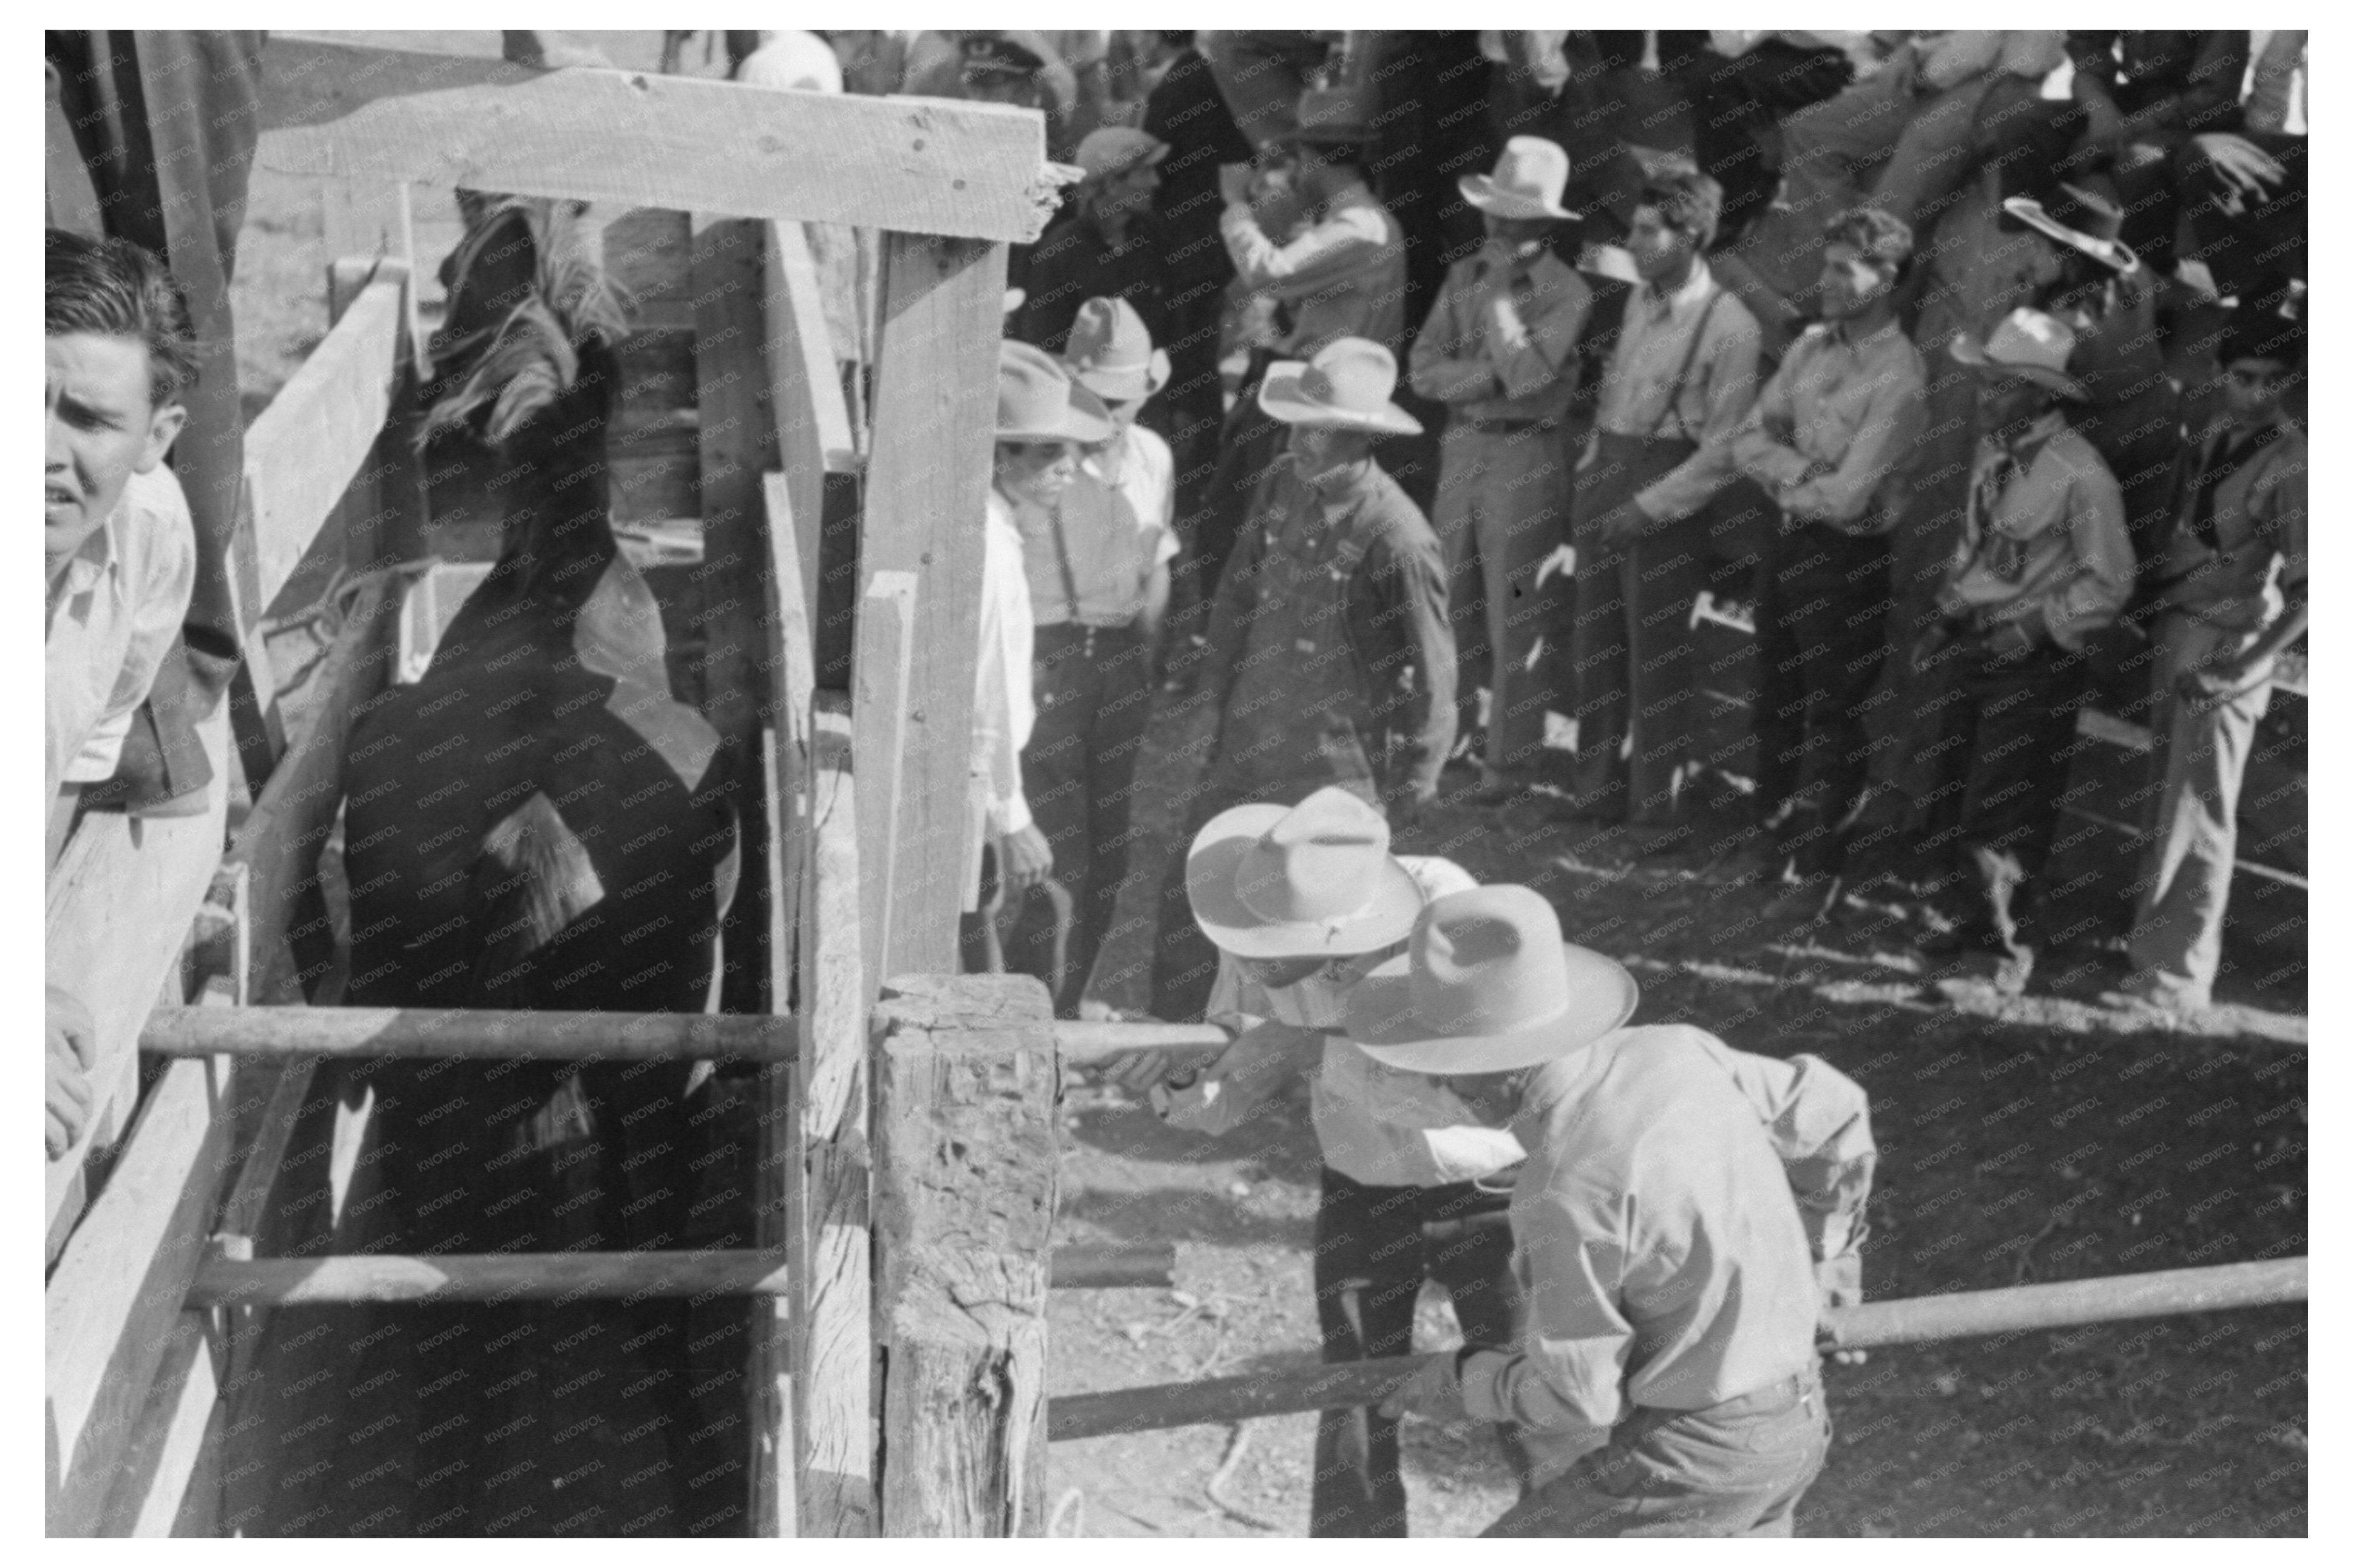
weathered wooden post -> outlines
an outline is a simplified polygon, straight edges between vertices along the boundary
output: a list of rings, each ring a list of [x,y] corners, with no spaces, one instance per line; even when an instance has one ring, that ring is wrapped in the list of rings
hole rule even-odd
[[[884,1537],[1037,1537],[1045,1531],[1047,1296],[1050,1264],[1050,1228],[1058,1198],[1058,1076],[1050,1000],[1041,984],[1026,976],[902,977],[886,984],[875,1013],[874,1231],[877,1250],[875,1339],[881,1378],[882,1447],[877,1468]]]

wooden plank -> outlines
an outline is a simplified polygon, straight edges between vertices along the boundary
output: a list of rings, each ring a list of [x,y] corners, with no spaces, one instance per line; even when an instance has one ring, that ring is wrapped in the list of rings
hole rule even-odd
[[[425,336],[416,315],[418,283],[410,262],[370,251],[356,255],[332,247],[329,279],[331,321],[340,321],[372,281],[404,279],[399,366],[384,421],[362,469],[354,475],[337,508],[332,532],[319,542],[327,546],[339,540],[343,570],[364,574],[420,555],[429,508],[424,462],[415,440],[423,414],[417,395],[421,375],[408,364],[413,353],[421,353]],[[405,210],[397,201],[387,221],[398,224]],[[335,184],[333,192],[358,188]]]
[[[797,560],[805,616],[812,626],[817,619],[826,474],[838,463],[856,463],[833,361],[823,332],[823,308],[803,225],[776,222],[766,226],[764,262],[771,409],[777,436],[780,473],[767,476],[767,484],[785,492],[788,503],[781,508],[772,495],[768,509],[772,542],[789,546]]]
[[[452,1058],[587,1061],[733,1058],[754,1062],[789,1060],[797,1047],[790,1016],[294,1006],[224,1009],[195,1007],[156,1010],[139,1040],[141,1049],[169,1058],[226,1054],[285,1060],[308,1056],[343,1059]]]
[[[911,691],[917,628],[917,584],[912,573],[884,570],[870,578],[859,616],[852,714],[860,835],[858,863],[864,872],[860,920],[864,966],[863,995],[872,997],[880,988],[885,955],[892,952],[896,890],[905,883],[900,847]]]
[[[174,1063],[147,1099],[121,1162],[63,1253],[44,1293],[48,1534],[95,1534],[136,1431],[175,1318],[181,1313],[230,1157],[234,1118],[227,1103],[228,1076],[217,1061],[202,1059]]]
[[[96,1533],[106,1536],[157,1538],[179,1533],[175,1527],[201,1479],[208,1443],[216,1444],[220,1363],[208,1313],[184,1310],[174,1319],[159,1361],[147,1405],[137,1425]]]
[[[84,817],[47,881],[45,923],[45,978],[79,997],[90,1011],[99,1049],[90,1129],[66,1155],[46,1165],[44,1224],[50,1255],[55,1256],[81,1196],[81,1173],[90,1150],[116,1142],[136,1102],[138,1035],[161,984],[175,975],[184,940],[219,863],[227,805],[227,722],[224,704],[197,725],[213,773],[203,814],[181,818],[133,818],[118,812],[92,812]]]
[[[267,607],[300,564],[355,474],[362,471],[390,412],[401,344],[405,284],[399,278],[381,278],[369,286],[245,433],[246,471],[259,572],[259,604]]]
[[[1045,1532],[1047,1295],[1058,1177],[1057,1079],[1049,999],[1041,984],[1027,976],[900,977],[892,981],[876,1010],[875,1206],[877,1319],[883,1342],[881,1532],[892,1538],[1038,1536]]]
[[[786,1288],[787,1260],[780,1251],[645,1251],[620,1253],[533,1253],[338,1256],[314,1259],[269,1258],[248,1260],[206,1258],[188,1286],[187,1301],[191,1307],[263,1307],[283,1309],[371,1302],[427,1303],[575,1300],[681,1299],[705,1295],[781,1295]]]
[[[295,738],[235,838],[227,860],[248,867],[249,921],[256,940],[254,994],[269,1000],[300,995],[325,972],[333,954],[325,908],[317,892],[318,858],[332,831],[343,795],[343,751],[350,725],[356,713],[388,689],[393,648],[392,630],[400,605],[397,576],[389,574],[359,584],[318,679],[323,694],[309,727]]]
[[[858,781],[847,767],[845,715],[820,712],[810,808],[810,861],[803,883],[800,991],[805,1028],[793,1083],[796,1166],[789,1237],[797,1260],[790,1315],[800,1536],[868,1538],[879,1534],[874,1490],[871,1250],[869,1226],[867,1006],[870,996],[860,918],[862,854]]]
[[[757,223],[696,216],[691,249],[703,563],[693,572],[703,591],[697,624],[705,636],[705,715],[727,743],[745,752],[754,744],[765,693],[761,668],[768,639],[761,623],[769,575],[763,475],[776,459],[776,434],[769,403],[761,298],[764,230]]]
[[[1002,312],[1006,255],[1000,247],[896,233],[887,240],[884,322],[880,353],[874,438],[860,570],[865,582],[884,570],[913,573],[925,621],[913,652],[897,837],[899,866],[922,868],[894,887],[891,947],[881,955],[880,973],[954,973],[960,968],[957,932],[968,851],[966,816],[985,508],[993,446],[995,374]]]
[[[513,73],[448,58],[306,42],[300,47],[304,82],[271,93],[257,167],[304,177],[401,181],[774,219],[823,221],[1001,241],[1029,243],[1041,232],[1058,188],[1046,159],[1043,118],[1037,111],[954,100],[788,92],[704,79],[588,68]],[[368,85],[340,95],[315,87],[339,68],[366,79]]]

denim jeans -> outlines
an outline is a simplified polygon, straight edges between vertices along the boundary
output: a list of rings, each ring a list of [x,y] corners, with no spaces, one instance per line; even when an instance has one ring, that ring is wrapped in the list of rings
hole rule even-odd
[[[1831,1430],[1817,1373],[1810,1368],[1766,1390],[1690,1413],[1641,1407],[1614,1429],[1607,1446],[1582,1458],[1567,1471],[1527,1495],[1482,1533],[1490,1537],[1790,1536],[1796,1505],[1825,1464]]]

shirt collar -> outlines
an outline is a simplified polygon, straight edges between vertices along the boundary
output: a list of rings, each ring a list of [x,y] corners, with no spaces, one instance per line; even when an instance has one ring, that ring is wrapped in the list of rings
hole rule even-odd
[[[86,539],[71,557],[52,599],[52,608],[58,603],[88,594],[103,579],[119,584],[121,572],[121,556],[117,537],[117,525],[124,511],[124,504],[121,502],[105,521]]]
[[[1712,274],[1704,258],[1694,257],[1687,280],[1671,295],[1662,298],[1652,285],[1643,284],[1643,298],[1654,307],[1663,302],[1671,311],[1674,307],[1692,304],[1703,300],[1713,286]]]
[[[1853,336],[1846,321],[1831,323],[1827,330],[1831,340],[1846,347],[1850,352],[1858,353],[1902,335],[1900,321],[1891,320],[1880,328],[1860,339]]]
[[[2034,420],[2010,441],[1983,443],[1990,448],[2007,451],[2021,468],[2029,467],[2045,445],[2066,426],[2064,416],[2054,408]]]

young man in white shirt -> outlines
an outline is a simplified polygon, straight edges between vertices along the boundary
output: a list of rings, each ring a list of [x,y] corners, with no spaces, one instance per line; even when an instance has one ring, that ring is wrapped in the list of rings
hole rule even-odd
[[[186,502],[163,460],[187,417],[182,396],[196,371],[194,331],[184,296],[159,258],[126,240],[96,241],[52,228],[45,237],[45,808],[47,864],[54,863],[71,825],[80,787],[111,776],[134,711],[145,699],[186,612],[195,579],[195,544]],[[79,999],[53,985],[47,990],[47,1152],[63,1155],[86,1124],[95,1045],[90,1020]]]

